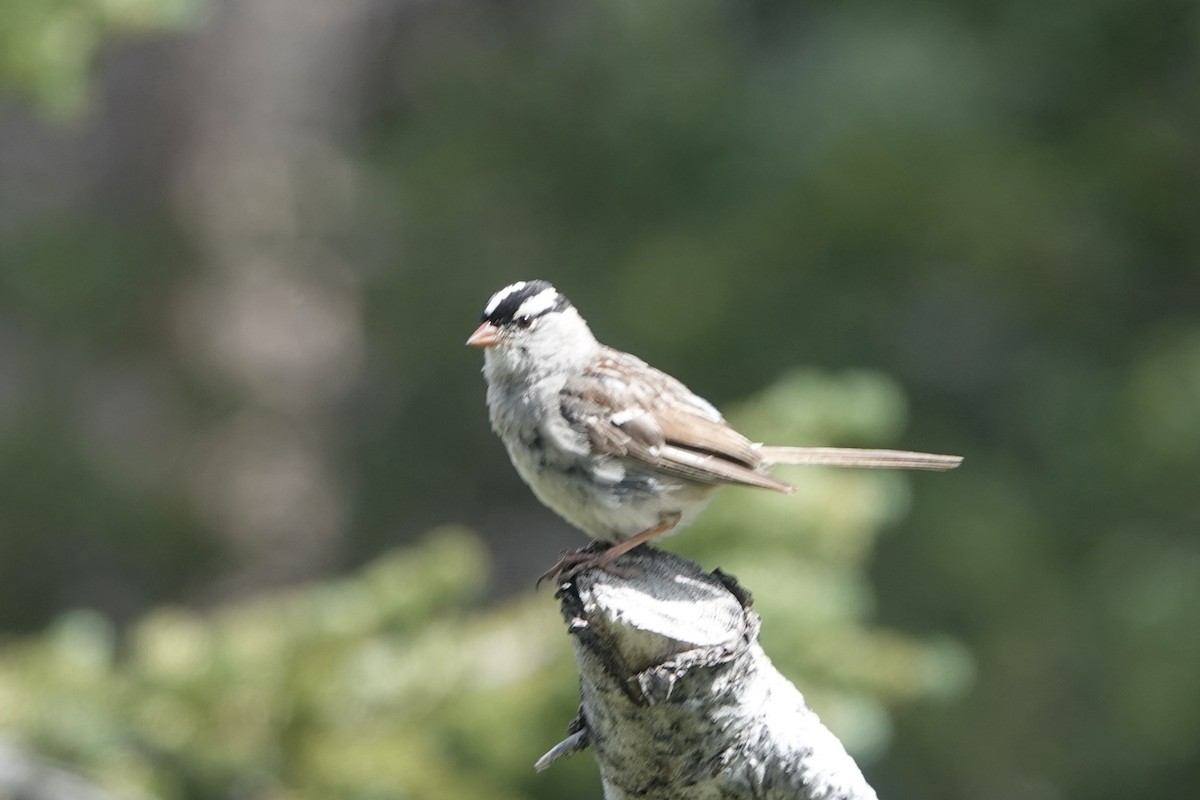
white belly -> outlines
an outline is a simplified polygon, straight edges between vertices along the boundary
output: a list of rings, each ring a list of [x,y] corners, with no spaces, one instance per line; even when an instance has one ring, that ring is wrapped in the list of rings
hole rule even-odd
[[[614,543],[623,541],[659,524],[665,516],[679,514],[681,526],[706,506],[716,487],[660,475],[625,459],[578,456],[560,462],[538,459],[526,447],[509,447],[510,459],[519,474],[542,503],[594,539]]]

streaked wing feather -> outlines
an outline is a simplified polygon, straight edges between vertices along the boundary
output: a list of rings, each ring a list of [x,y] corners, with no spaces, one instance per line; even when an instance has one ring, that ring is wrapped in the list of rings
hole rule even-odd
[[[763,462],[757,446],[728,426],[715,408],[688,390],[684,384],[627,354],[607,349],[601,359],[563,387],[561,408],[565,417],[585,431],[596,452],[633,459],[668,474],[700,482],[741,484],[788,492],[792,487],[755,469]]]
[[[657,416],[666,441],[700,452],[712,454],[749,467],[756,467],[763,461],[757,446],[724,422],[716,422],[697,416],[678,413],[662,414]]]
[[[738,484],[763,488],[790,494],[794,491],[794,487],[771,476],[713,454],[694,451],[685,448],[669,445],[664,448],[662,457],[667,471],[702,482]]]

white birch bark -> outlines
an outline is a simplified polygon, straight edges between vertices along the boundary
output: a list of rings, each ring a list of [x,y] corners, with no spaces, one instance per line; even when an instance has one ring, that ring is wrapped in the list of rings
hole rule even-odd
[[[876,795],[842,745],[809,708],[800,692],[776,670],[758,643],[759,617],[749,608],[748,596],[727,575],[703,573],[696,564],[671,554],[644,547],[620,559],[631,575],[623,578],[598,570],[589,570],[560,588],[559,596],[572,638],[581,680],[582,706],[570,736],[536,765],[542,770],[557,758],[590,745],[599,765],[607,800],[741,800],[873,800]]]

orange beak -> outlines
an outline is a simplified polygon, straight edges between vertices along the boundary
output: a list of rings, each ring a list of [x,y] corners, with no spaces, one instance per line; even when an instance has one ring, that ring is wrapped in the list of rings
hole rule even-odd
[[[499,329],[489,321],[484,321],[478,327],[470,336],[466,341],[466,345],[477,348],[485,349],[494,345],[499,341]]]

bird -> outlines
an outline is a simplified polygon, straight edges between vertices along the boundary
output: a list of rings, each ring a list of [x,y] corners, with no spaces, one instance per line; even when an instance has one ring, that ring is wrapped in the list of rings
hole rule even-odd
[[[734,429],[711,403],[694,393],[679,380],[628,353],[601,344],[572,303],[550,283],[541,279],[517,281],[493,293],[466,345],[483,350],[489,424],[503,444],[516,471],[540,502],[592,539],[590,546],[567,552],[539,579],[569,579],[586,568],[601,568],[621,575],[617,557],[696,518],[721,486],[738,485],[792,494],[794,486],[771,475],[770,468],[782,464],[945,471],[959,467],[961,456],[881,449],[768,445],[754,442]]]

